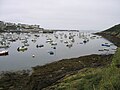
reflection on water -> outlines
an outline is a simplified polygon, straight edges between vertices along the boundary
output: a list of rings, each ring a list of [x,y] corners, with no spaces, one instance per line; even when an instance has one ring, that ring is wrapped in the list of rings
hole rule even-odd
[[[64,31],[60,31],[56,32],[52,33],[54,34],[32,33],[18,33],[20,34],[14,33],[4,33],[0,34],[0,71],[16,70],[27,69],[31,69],[29,68],[38,65],[42,65],[55,61],[68,58],[72,58],[86,55],[95,54],[110,54],[115,52],[116,48],[113,44],[108,41],[100,36],[97,36],[87,32],[78,32]],[[8,51],[8,55],[4,55],[3,57],[2,52],[4,51]]]

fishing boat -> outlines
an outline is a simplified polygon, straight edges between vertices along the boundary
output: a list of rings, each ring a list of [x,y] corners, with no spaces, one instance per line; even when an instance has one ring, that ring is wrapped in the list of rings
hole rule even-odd
[[[8,51],[0,51],[0,56],[7,55],[8,55]]]

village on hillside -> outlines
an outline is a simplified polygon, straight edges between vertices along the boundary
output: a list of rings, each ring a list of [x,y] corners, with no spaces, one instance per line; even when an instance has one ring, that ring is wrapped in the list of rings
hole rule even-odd
[[[39,26],[41,25],[32,25],[17,23],[19,24],[13,23],[8,22],[0,21],[0,32],[42,32],[44,29]]]

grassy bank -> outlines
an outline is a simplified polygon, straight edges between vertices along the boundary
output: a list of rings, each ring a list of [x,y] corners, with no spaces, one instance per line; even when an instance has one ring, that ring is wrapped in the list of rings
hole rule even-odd
[[[46,90],[120,90],[120,48],[119,48],[113,57],[112,62],[112,63],[105,67],[93,68],[89,67],[91,68],[85,68],[81,70],[76,74],[72,75],[69,75],[58,81],[57,84],[54,85],[43,89]]]

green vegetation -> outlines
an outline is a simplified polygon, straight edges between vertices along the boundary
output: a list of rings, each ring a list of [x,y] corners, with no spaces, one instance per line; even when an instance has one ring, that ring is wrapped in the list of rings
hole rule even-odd
[[[43,90],[120,90],[120,47],[114,56],[112,60],[112,63],[109,65],[103,68],[104,67],[100,68],[85,68],[81,70],[76,74],[64,77],[62,80],[58,81],[58,83]]]
[[[116,25],[102,32],[99,33],[102,33],[114,36],[115,37],[120,38],[120,24]]]
[[[103,36],[105,38],[113,43],[117,46],[120,47],[120,24],[116,25],[104,31],[103,31],[95,34]]]
[[[113,32],[120,33],[120,24],[119,24],[117,25],[116,25],[102,32]]]

